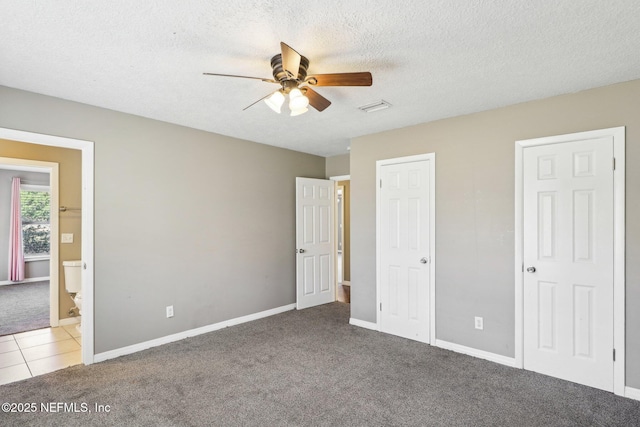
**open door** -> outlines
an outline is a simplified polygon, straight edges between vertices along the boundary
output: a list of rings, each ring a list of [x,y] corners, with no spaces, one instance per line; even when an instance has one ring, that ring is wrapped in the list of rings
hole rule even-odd
[[[297,309],[302,309],[335,301],[334,222],[334,181],[297,177],[296,182],[296,298]]]

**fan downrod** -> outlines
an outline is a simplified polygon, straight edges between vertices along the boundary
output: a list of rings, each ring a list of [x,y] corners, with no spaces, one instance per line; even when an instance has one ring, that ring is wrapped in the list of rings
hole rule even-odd
[[[309,64],[309,59],[301,55],[300,65],[297,76],[290,75],[287,71],[283,69],[282,62],[282,54],[278,54],[273,56],[271,60],[272,73],[275,80],[281,83],[288,81],[295,81],[299,83],[304,82],[306,77]],[[287,70],[292,73],[296,71],[293,70]]]

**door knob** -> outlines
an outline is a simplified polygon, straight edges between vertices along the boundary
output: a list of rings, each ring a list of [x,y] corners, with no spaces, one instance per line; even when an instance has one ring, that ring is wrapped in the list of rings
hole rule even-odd
[[[300,253],[305,253],[305,250],[304,249],[300,249],[299,252]]]
[[[534,273],[536,272],[536,268],[532,266],[530,267],[529,267],[525,270],[530,273]]]
[[[420,259],[420,263],[425,264],[428,262],[426,258],[424,257]]]

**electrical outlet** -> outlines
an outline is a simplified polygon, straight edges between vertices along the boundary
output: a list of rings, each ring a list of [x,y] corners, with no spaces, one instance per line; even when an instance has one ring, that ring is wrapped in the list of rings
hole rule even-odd
[[[172,305],[166,307],[166,317],[169,318],[173,317],[174,315],[174,309]]]
[[[483,330],[483,318],[481,317],[475,317],[475,328],[481,330]]]
[[[73,243],[74,239],[74,237],[73,233],[62,233],[61,236],[61,243]]]

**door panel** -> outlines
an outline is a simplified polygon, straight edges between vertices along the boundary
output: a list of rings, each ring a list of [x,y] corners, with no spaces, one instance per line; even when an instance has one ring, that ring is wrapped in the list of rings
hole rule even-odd
[[[334,274],[334,262],[333,258],[334,244],[334,232],[333,203],[334,181],[305,178],[296,178],[296,267],[297,273],[296,296],[297,308],[300,309],[335,301]]]
[[[538,330],[538,349],[556,351],[557,347],[556,343],[557,327],[555,316],[556,310],[556,283],[542,281],[538,283],[538,300],[537,304]]]
[[[524,274],[524,368],[606,390],[613,391],[613,139],[607,137],[524,148],[524,207],[524,268],[535,267]]]
[[[385,165],[381,167],[380,214],[380,309],[380,331],[424,342],[429,342],[430,314],[430,270],[431,266],[428,262],[430,255],[430,220],[429,215],[430,187],[429,160]]]

